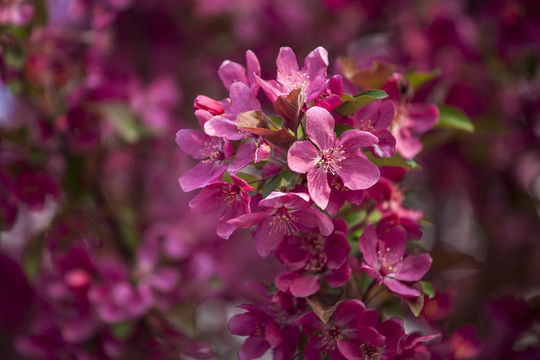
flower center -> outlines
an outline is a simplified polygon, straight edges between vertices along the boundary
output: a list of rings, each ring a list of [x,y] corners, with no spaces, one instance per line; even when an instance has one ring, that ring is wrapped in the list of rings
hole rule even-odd
[[[337,171],[342,168],[337,164],[346,158],[342,155],[346,152],[342,150],[342,145],[337,148],[333,148],[325,150],[319,152],[320,159],[317,163],[316,167],[322,167],[324,172],[326,173],[330,172],[333,175],[335,175]]]
[[[293,222],[293,221],[297,220],[295,216],[290,214],[284,207],[279,208],[275,215],[272,217],[269,224],[271,228],[270,230],[270,234],[275,233],[280,233],[284,232],[289,235],[299,230],[298,229]]]
[[[395,254],[390,252],[391,249],[389,247],[383,252],[379,249],[377,253],[381,269],[381,274],[384,276],[393,273],[398,273],[402,267],[401,261],[403,260],[403,256],[399,257]]]
[[[374,360],[379,359],[380,355],[383,350],[383,348],[377,347],[371,344],[363,343],[360,346],[360,347],[363,353],[364,359],[365,360]]]
[[[337,340],[341,335],[341,329],[336,325],[333,326],[327,329],[322,333],[322,337],[321,344],[324,350],[328,351],[333,350],[335,350],[337,345]]]
[[[205,141],[203,145],[205,150],[208,155],[207,159],[203,160],[202,162],[204,163],[213,162],[217,160],[222,160],[223,158],[223,154],[220,148],[216,145],[208,141]]]
[[[288,75],[284,76],[284,81],[285,79],[286,84],[283,85],[288,85],[291,89],[306,88],[310,80],[309,79],[309,75],[305,73],[301,72],[297,72],[296,74],[292,75]]]

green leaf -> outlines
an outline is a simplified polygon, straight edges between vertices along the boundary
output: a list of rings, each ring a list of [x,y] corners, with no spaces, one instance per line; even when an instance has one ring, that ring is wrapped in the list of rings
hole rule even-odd
[[[118,322],[120,323],[115,323],[111,325],[111,332],[114,337],[115,338],[119,340],[125,340],[130,337],[133,332],[134,328],[134,324],[127,322]]]
[[[437,69],[429,72],[415,71],[408,72],[404,74],[413,89],[415,90],[419,88],[424,84],[439,76],[441,71]]]
[[[403,299],[409,306],[415,317],[418,317],[424,305],[424,297],[422,294],[421,296],[409,298],[403,298]],[[413,283],[410,287],[419,291],[420,292],[422,291],[422,287],[421,285],[417,283]]]
[[[431,283],[427,281],[421,281],[419,282],[422,287],[423,293],[429,297],[429,299],[433,298],[435,294],[435,291]]]
[[[345,131],[355,129],[351,126],[342,124],[336,124],[334,130],[335,134],[336,132],[336,137],[340,137]]]
[[[296,184],[297,179],[299,175],[298,173],[294,173],[290,171],[286,170],[281,172],[280,174],[266,181],[263,186],[262,193],[263,198],[265,198],[272,192],[277,190],[277,191],[281,190],[292,189]]]
[[[374,101],[383,99],[389,96],[387,93],[381,90],[376,89],[372,89],[361,92],[353,97],[346,94],[342,95],[342,104],[336,108],[337,112],[344,116],[349,116],[355,113],[363,107]]]
[[[370,153],[367,154],[370,161],[379,167],[389,166],[400,167],[409,169],[414,170],[419,170],[423,168],[413,160],[405,160],[396,152],[392,157],[382,158],[378,158],[374,156]]]
[[[459,109],[455,107],[447,105],[438,105],[439,113],[439,120],[435,127],[441,127],[464,131],[468,132],[473,133],[475,129],[473,124],[465,113]]]
[[[99,111],[116,129],[121,138],[122,138],[129,143],[134,143],[139,140],[144,130],[128,107],[121,103],[107,102],[99,105]]]

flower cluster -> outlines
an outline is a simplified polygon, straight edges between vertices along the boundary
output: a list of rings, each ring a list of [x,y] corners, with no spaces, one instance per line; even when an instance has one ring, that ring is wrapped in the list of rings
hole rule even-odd
[[[365,310],[380,290],[403,298],[403,303],[411,304],[424,296],[420,282],[430,268],[431,258],[427,253],[417,255],[406,251],[407,241],[419,238],[419,217],[409,217],[400,200],[402,196],[394,182],[409,169],[398,166],[418,153],[419,141],[411,129],[420,133],[434,126],[438,117],[437,107],[424,104],[409,105],[392,96],[397,79],[407,82],[401,73],[382,74],[382,89],[360,88],[357,95],[344,92],[344,74],[328,75],[328,52],[320,46],[307,55],[301,69],[291,48],[281,48],[276,61],[278,75],[272,80],[263,80],[258,60],[252,51],[246,53],[247,67],[227,60],[220,66],[219,74],[230,96],[219,101],[199,94],[193,107],[203,131],[184,129],[177,132],[176,140],[181,149],[200,162],[179,178],[183,191],[201,190],[190,203],[193,211],[203,213],[221,210],[216,233],[226,240],[238,228],[252,228],[255,249],[261,257],[275,256],[284,269],[274,280],[276,290],[271,303],[281,303],[284,295],[296,302],[307,301],[310,309],[290,314],[288,319],[276,318],[265,306],[245,305],[240,307],[248,312],[232,317],[229,327],[234,334],[249,335],[239,353],[240,359],[256,359],[271,347],[275,359],[291,359],[295,353],[303,352],[304,359],[318,359],[324,353],[331,359],[376,358],[393,359],[406,352],[412,354],[435,335],[416,337],[407,344],[402,322],[393,319],[380,323],[380,313],[374,309]],[[268,114],[258,97],[261,88],[273,106],[274,114]],[[363,212],[363,220],[353,224],[344,220]],[[390,166],[377,165],[380,158],[390,158]],[[334,297],[333,304],[317,301]],[[352,244],[361,251],[353,253]],[[369,285],[358,290],[361,282]],[[299,345],[308,340],[304,350]]]

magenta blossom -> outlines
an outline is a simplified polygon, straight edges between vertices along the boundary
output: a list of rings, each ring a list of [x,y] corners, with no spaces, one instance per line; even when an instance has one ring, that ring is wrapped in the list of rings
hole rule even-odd
[[[232,146],[228,140],[215,137],[190,129],[179,130],[176,136],[176,141],[182,150],[196,159],[200,159],[200,162],[180,177],[179,182],[184,192],[188,192],[220,180],[227,169],[232,175],[249,164],[250,160],[243,157],[239,157],[229,163],[232,156]],[[248,144],[242,144],[237,152],[241,152],[242,145],[250,145]]]
[[[328,284],[333,287],[339,287],[349,280],[351,275],[351,269],[346,261],[350,250],[350,246],[347,240],[347,225],[342,219],[333,219],[334,231],[327,237],[313,231],[304,236],[286,236],[282,245],[276,252],[277,256],[290,272],[284,273],[278,276],[275,281],[276,285],[281,291],[289,292],[296,297],[304,297],[312,295],[319,290],[321,278],[324,276]]]
[[[278,291],[261,306],[257,306],[248,304],[241,305],[240,308],[247,310],[247,312],[233,316],[229,323],[229,330],[234,334],[242,336],[248,336],[238,353],[238,359],[243,360],[257,359],[262,356],[268,349],[272,348],[273,358],[277,360],[285,360],[292,359],[296,350],[300,335],[300,330],[294,323],[297,317],[297,313],[302,310],[302,306],[298,306],[298,302],[289,295]]]
[[[406,159],[411,159],[417,155],[422,149],[422,144],[419,139],[419,135],[428,131],[438,122],[439,114],[437,107],[429,104],[415,103],[409,103],[401,97],[399,89],[402,74],[393,74],[382,89],[387,92],[390,98],[396,106],[396,112],[390,130],[396,140],[396,149],[400,155]]]
[[[288,153],[288,165],[294,171],[303,174],[307,173],[307,181],[309,193],[313,201],[323,210],[327,207],[331,191],[328,180],[328,175],[337,175],[342,180],[345,187],[351,190],[362,190],[370,187],[378,181],[380,176],[379,169],[373,164],[364,158],[360,148],[370,146],[377,143],[377,138],[373,135],[364,131],[356,130],[349,130],[343,133],[341,137],[336,140],[336,135],[333,130],[335,121],[331,114],[325,109],[318,107],[314,107],[307,110],[306,115],[306,130],[310,139],[317,147],[308,141],[294,142]]]
[[[298,324],[303,326],[310,339],[305,349],[304,360],[320,360],[322,354],[326,354],[328,358],[332,360],[355,359],[377,359],[384,349],[386,338],[375,329],[379,324],[377,311],[373,309],[366,309],[363,303],[358,300],[349,300],[340,304],[328,322],[324,323],[315,313],[311,312],[298,319]]]
[[[373,155],[377,157],[389,157],[393,155],[395,150],[396,141],[393,135],[387,130],[390,126],[394,118],[395,107],[392,101],[387,100],[385,101],[377,101],[367,105],[354,114],[351,118],[353,127],[362,130],[369,132],[378,137],[378,143],[371,146],[370,149]]]
[[[259,224],[254,236],[256,243],[256,249],[260,256],[265,257],[279,246],[285,234],[292,234],[298,231],[308,230],[318,227],[321,234],[328,236],[333,231],[334,227],[328,216],[316,209],[312,208],[308,194],[302,193],[289,193],[273,192],[259,202],[259,206],[267,208],[259,212],[247,214],[238,217],[227,222],[236,227],[241,227],[246,228],[254,225]]]
[[[422,254],[418,256],[405,256],[405,248],[407,240],[407,232],[403,227],[399,226],[392,227],[386,232],[378,236],[374,224],[368,224],[359,239],[359,246],[364,258],[361,269],[366,271],[371,276],[376,279],[379,284],[383,283],[387,286],[389,290],[403,297],[416,297],[421,295],[420,292],[410,287],[407,283],[419,281],[428,271],[432,261],[431,257],[427,254]]]
[[[319,47],[314,50],[306,57],[303,68],[299,69],[296,56],[291,48],[287,47],[282,47],[276,60],[277,70],[277,80],[264,81],[257,76],[257,80],[271,101],[274,102],[278,96],[283,96],[287,95],[293,90],[300,88],[305,89],[305,104],[318,98],[327,88],[327,81],[328,53],[324,48]]]
[[[232,84],[238,82],[248,85],[254,95],[257,95],[259,89],[259,85],[255,76],[260,76],[261,74],[260,64],[255,54],[249,49],[246,53],[246,61],[247,69],[243,66],[235,62],[227,60],[222,63],[218,71],[218,74],[224,85],[230,91]]]
[[[223,182],[218,182],[208,185],[195,197],[191,200],[189,204],[192,210],[197,213],[204,214],[215,212],[222,208],[223,210],[218,222],[217,235],[227,240],[236,228],[227,221],[250,212],[250,203],[251,199],[247,192],[255,190],[250,186],[244,180],[233,175],[232,177],[234,184]]]

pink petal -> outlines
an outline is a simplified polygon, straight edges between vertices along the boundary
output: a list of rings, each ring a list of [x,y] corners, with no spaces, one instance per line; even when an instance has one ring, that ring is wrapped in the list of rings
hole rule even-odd
[[[265,332],[265,337],[268,342],[273,346],[279,346],[282,342],[283,341],[279,325],[273,320],[269,320],[266,325]]]
[[[230,319],[228,326],[230,332],[236,335],[244,336],[248,336],[252,334],[256,328],[258,323],[261,321],[261,318],[253,315],[251,312],[235,315]]]
[[[255,78],[255,74],[260,76],[261,72],[260,64],[256,56],[253,51],[249,50],[246,53],[246,60],[247,70],[246,74],[248,83],[252,88],[252,93],[257,94],[258,87],[257,82]],[[255,89],[255,85],[257,85],[256,87]]]
[[[326,275],[326,280],[329,285],[334,288],[340,287],[346,283],[350,279],[352,272],[351,267],[345,262],[341,267],[331,272]]]
[[[289,150],[287,158],[287,162],[291,170],[302,174],[306,173],[314,168],[320,159],[317,149],[308,141],[294,142]]]
[[[256,147],[254,143],[242,143],[238,148],[235,156],[233,160],[228,167],[228,174],[235,175],[239,171],[243,169],[247,166],[254,160]]]
[[[304,64],[304,69],[311,79],[315,79],[318,77],[325,77],[328,65],[328,54],[327,50],[322,47],[318,47],[309,53],[305,59]]]
[[[286,224],[274,223],[272,218],[267,218],[259,227],[256,231],[254,236],[255,238],[255,244],[257,253],[262,257],[265,257],[269,255],[271,251],[275,250],[280,244],[287,230]]]
[[[380,258],[384,258],[391,263],[394,263],[404,256],[405,252],[405,248],[407,239],[407,232],[403,227],[398,225],[393,227],[385,233],[381,235],[381,245],[380,243],[381,253]]]
[[[259,206],[263,206],[277,208],[283,206],[289,209],[298,209],[305,208],[310,206],[310,198],[308,194],[304,193],[292,193],[272,192],[264,199],[259,202]]]
[[[345,131],[337,141],[335,145],[336,147],[340,147],[340,150],[346,153],[353,153],[357,152],[361,148],[370,146],[378,142],[378,138],[374,135],[368,132],[355,129]]]
[[[262,79],[258,76],[256,74],[255,78],[256,78],[257,82],[264,91],[272,103],[276,100],[278,96],[283,95],[288,93],[284,86],[278,83],[274,80],[267,81]]]
[[[256,98],[249,87],[244,83],[240,82],[232,83],[230,90],[230,94],[231,104],[230,113],[236,115],[240,113],[255,110],[261,110],[261,106],[259,101]]]
[[[333,317],[338,325],[346,325],[354,323],[360,320],[364,313],[365,309],[365,305],[359,300],[349,300],[340,304],[337,308],[333,315]]]
[[[364,356],[362,351],[359,345],[349,341],[342,339],[338,339],[337,341],[337,345],[340,352],[347,360],[362,360],[366,359]]]
[[[199,131],[194,130],[190,129],[183,129],[178,131],[176,135],[176,141],[179,146],[182,150],[196,159],[204,159],[210,156],[211,151],[206,144],[213,144],[217,143],[217,139],[213,139],[209,136]]]
[[[423,133],[431,129],[437,123],[439,116],[439,112],[437,107],[430,104],[414,103],[408,105],[407,109],[407,113],[411,121],[413,130],[419,133]]]
[[[310,330],[321,332],[325,329],[325,325],[315,313],[311,312],[310,312],[298,318],[298,319],[296,323],[301,326]]]
[[[313,228],[318,227],[321,234],[327,236],[331,234],[334,228],[333,224],[327,215],[317,209],[311,208],[299,210],[294,212],[296,218],[295,223],[300,224],[309,228]]]
[[[377,253],[377,245],[378,239],[375,228],[375,224],[368,224],[365,228],[362,234],[359,239],[359,247],[364,257],[364,261],[369,265],[373,267],[377,264],[378,260]]]
[[[377,183],[380,177],[379,168],[369,161],[360,157],[353,157],[351,158],[347,158],[338,163],[340,167],[337,171],[337,175],[341,178],[346,187],[352,190],[360,190],[367,189]]]
[[[256,359],[260,357],[270,348],[270,344],[264,339],[257,337],[253,337],[251,336],[246,339],[244,343],[241,347],[239,351],[238,356],[240,360],[249,360]]]
[[[311,141],[321,150],[328,150],[335,146],[336,136],[334,130],[335,121],[333,117],[326,109],[319,107],[312,107],[306,111],[306,131]]]
[[[278,72],[277,75],[277,81],[281,83],[286,83],[287,79],[285,78],[288,76],[295,76],[299,69],[297,61],[296,56],[293,51],[290,47],[281,47],[276,62]]]
[[[394,293],[404,297],[417,297],[421,295],[418,291],[409,287],[397,280],[388,278],[383,279],[383,283],[387,286],[390,291],[394,292]]]
[[[208,214],[217,211],[223,204],[223,195],[229,192],[231,188],[229,183],[218,182],[220,183],[211,184],[202,189],[200,193],[193,198],[189,203],[190,208],[195,212],[201,214]]]
[[[226,169],[226,165],[216,161],[212,162],[201,162],[187,172],[178,179],[181,187],[184,192],[189,192],[198,188],[200,188],[220,180]]]
[[[236,227],[247,228],[259,223],[263,221],[269,217],[274,211],[274,209],[270,208],[259,212],[247,214],[238,217],[230,220],[229,219],[228,223]]]
[[[307,175],[308,188],[311,199],[323,210],[325,209],[328,204],[330,196],[330,187],[328,183],[328,178],[327,173],[321,167],[310,170]]]
[[[316,275],[301,274],[295,278],[290,285],[289,289],[292,295],[296,297],[306,297],[312,295],[318,291],[320,287],[320,281],[319,283],[320,276]]]
[[[426,274],[429,269],[431,265],[432,260],[429,254],[423,254],[419,256],[408,257],[403,260],[399,263],[399,271],[395,274],[393,276],[395,279],[405,281],[418,281]]]
[[[228,90],[230,89],[232,84],[238,81],[245,83],[247,83],[246,72],[245,68],[241,65],[235,62],[230,61],[226,59],[221,65],[218,71],[218,74],[224,85]]]
[[[213,117],[209,120],[205,122],[204,126],[204,130],[207,135],[212,136],[219,137],[223,137],[230,140],[239,140],[245,137],[241,130],[238,127],[235,120],[228,119],[220,115]]]

